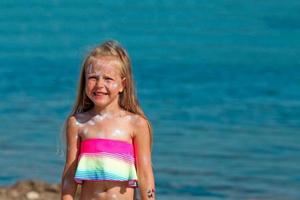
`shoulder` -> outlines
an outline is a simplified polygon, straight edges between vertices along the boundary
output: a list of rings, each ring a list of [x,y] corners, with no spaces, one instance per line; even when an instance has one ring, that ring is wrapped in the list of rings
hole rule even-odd
[[[75,122],[76,125],[80,125],[80,124],[84,123],[90,119],[91,115],[89,111],[85,111],[87,112],[77,113],[75,114],[70,117],[71,118],[73,119],[69,119],[74,122]]]
[[[76,113],[72,115],[67,118],[66,123],[67,127],[80,128],[85,122],[89,120],[90,116],[90,112],[88,111],[80,113]]]
[[[144,134],[148,132],[149,132],[149,121],[145,118],[144,117],[137,114],[133,114],[132,116],[132,120],[131,123],[133,127],[134,133],[134,135],[140,134]]]
[[[135,147],[139,150],[140,154],[139,152],[140,156],[146,152],[151,152],[152,140],[152,133],[150,123],[145,117],[138,115],[137,114],[134,118],[133,123],[134,123],[133,130],[133,136]]]
[[[149,122],[148,121],[147,119],[139,115],[136,115],[134,118],[134,119],[136,126],[140,128],[147,127]]]
[[[73,116],[69,116],[66,121],[66,125],[68,129],[76,129],[78,127],[78,123],[77,119],[75,115],[71,115]]]
[[[88,112],[77,113],[72,115],[67,118],[67,126],[70,127],[75,127],[73,128],[77,127],[77,128],[81,126],[84,123],[89,120],[90,116],[90,112],[86,111]]]
[[[148,120],[144,117],[138,114],[133,113],[129,112],[127,112],[125,116],[125,119],[131,123],[133,125],[137,127],[138,125],[138,127],[142,127],[148,124]]]

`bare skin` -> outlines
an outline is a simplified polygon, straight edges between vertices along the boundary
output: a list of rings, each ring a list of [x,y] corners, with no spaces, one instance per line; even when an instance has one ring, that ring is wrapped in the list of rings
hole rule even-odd
[[[133,144],[135,149],[138,180],[139,188],[142,200],[155,200],[154,189],[154,179],[151,162],[150,139],[150,134],[146,120],[140,116],[124,110],[118,104],[119,93],[123,91],[125,79],[120,78],[118,69],[109,63],[104,57],[101,61],[97,60],[91,64],[87,71],[86,78],[87,80],[85,90],[88,97],[93,101],[94,105],[93,109],[83,113],[76,114],[68,119],[66,135],[67,137],[67,153],[66,162],[62,178],[62,200],[73,200],[77,188],[77,184],[74,180],[74,174],[76,170],[76,165],[78,161],[80,142],[92,138],[103,138],[124,141]],[[100,181],[97,182],[83,181],[80,200],[111,200],[115,199],[122,200],[134,200],[134,189],[128,186],[128,182],[122,182]]]
[[[78,129],[78,136],[81,141],[92,138],[102,138],[118,140],[127,142],[132,144],[132,139],[134,124],[138,122],[139,116],[130,113],[125,111],[120,111],[119,115],[114,116],[114,115],[105,113],[101,115],[90,112],[83,113],[76,116],[76,118]],[[134,188],[128,187],[128,182],[114,182],[108,181],[94,182],[84,181],[82,187],[80,200],[133,200],[134,192]]]
[[[85,182],[82,188],[82,191],[80,199],[83,200],[112,200],[132,200],[133,198],[134,193],[134,189],[128,187],[126,182],[124,183],[112,183],[108,181],[104,181],[106,182]]]

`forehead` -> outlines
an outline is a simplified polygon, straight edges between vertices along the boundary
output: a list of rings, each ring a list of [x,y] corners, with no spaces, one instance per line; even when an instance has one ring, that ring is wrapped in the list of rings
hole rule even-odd
[[[119,75],[120,73],[120,64],[121,64],[119,60],[111,57],[102,57],[98,58],[91,58],[90,61],[87,66],[86,73],[86,74],[101,73],[111,75]]]

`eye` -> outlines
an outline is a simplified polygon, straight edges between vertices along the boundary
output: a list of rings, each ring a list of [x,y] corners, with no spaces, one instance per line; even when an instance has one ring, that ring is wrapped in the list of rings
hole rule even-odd
[[[108,80],[114,80],[110,77],[106,77],[103,79]]]
[[[95,76],[89,76],[88,79],[91,80],[97,79],[97,77]]]

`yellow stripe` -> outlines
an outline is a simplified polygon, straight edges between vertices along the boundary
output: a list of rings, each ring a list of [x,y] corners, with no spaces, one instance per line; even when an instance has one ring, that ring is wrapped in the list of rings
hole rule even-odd
[[[117,174],[123,176],[127,176],[125,175],[130,174],[135,177],[136,177],[136,173],[134,168],[135,167],[125,162],[118,159],[106,157],[88,157],[82,156],[78,164],[78,170],[83,171],[97,170],[97,169],[106,171],[112,173]]]

